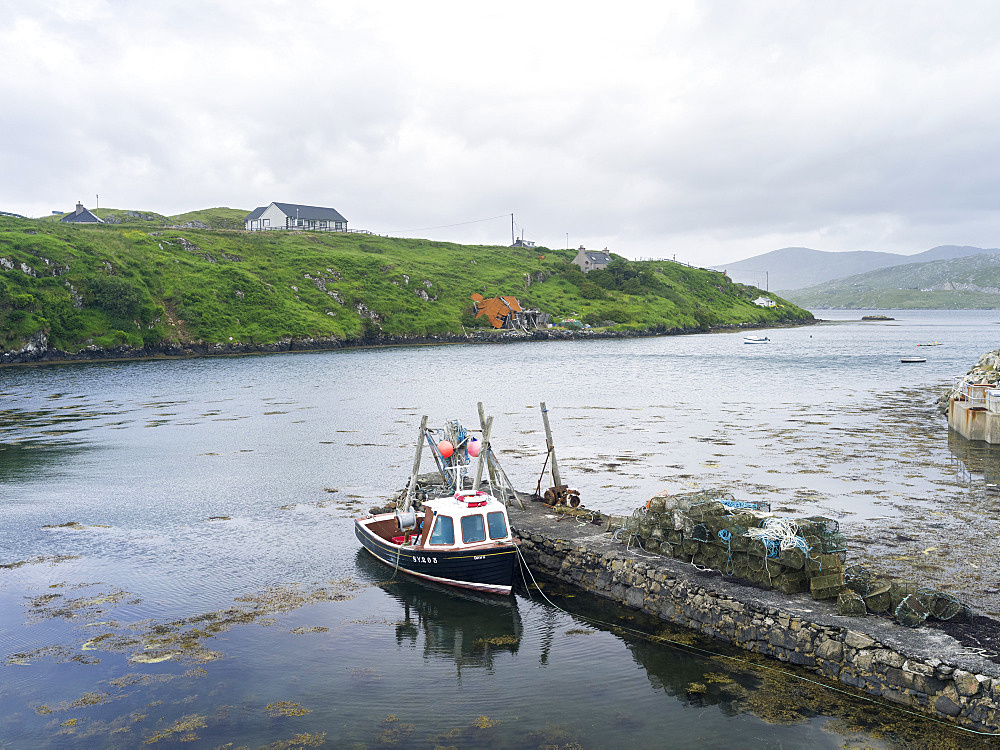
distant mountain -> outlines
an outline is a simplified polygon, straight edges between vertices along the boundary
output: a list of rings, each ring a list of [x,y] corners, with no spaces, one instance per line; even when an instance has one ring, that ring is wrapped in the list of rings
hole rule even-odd
[[[855,309],[1000,309],[1000,255],[995,251],[987,251],[979,254],[920,263],[912,263],[884,268],[784,293],[788,300],[808,309],[840,308]],[[935,248],[916,257],[939,251],[947,256],[948,248]]]
[[[967,246],[944,245],[910,256],[893,253],[866,251],[837,252],[821,251],[800,247],[783,248],[723,266],[717,266],[715,270],[724,270],[733,281],[778,291],[807,288],[828,281],[856,275],[879,269],[908,264],[957,258],[986,253],[1000,253],[998,248],[986,249]]]

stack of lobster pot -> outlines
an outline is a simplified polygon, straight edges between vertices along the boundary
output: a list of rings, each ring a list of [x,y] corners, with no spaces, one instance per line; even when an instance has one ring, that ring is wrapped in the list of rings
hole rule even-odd
[[[819,517],[792,520],[776,518],[765,501],[739,501],[726,491],[706,491],[672,495],[659,493],[625,520],[622,541],[665,556],[670,556],[720,571],[727,575],[787,593],[811,591],[816,598],[834,598],[844,589],[842,572],[847,550],[846,541],[835,520]]]

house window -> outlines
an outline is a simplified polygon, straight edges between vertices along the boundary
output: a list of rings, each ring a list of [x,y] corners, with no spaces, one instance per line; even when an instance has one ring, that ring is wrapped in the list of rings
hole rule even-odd
[[[270,227],[270,221],[269,217],[261,220],[261,226],[266,228]]]
[[[472,543],[485,541],[486,535],[484,520],[481,514],[462,517],[461,521],[463,541],[466,543]]]
[[[432,533],[428,541],[431,544],[454,545],[454,528],[453,519],[448,516],[438,516]]]
[[[508,536],[507,526],[504,518],[504,514],[499,511],[487,513],[487,519],[489,531],[489,535],[491,539],[502,539]]]
[[[320,220],[319,222],[319,226],[322,230],[323,229],[327,228],[328,223],[327,220]]]

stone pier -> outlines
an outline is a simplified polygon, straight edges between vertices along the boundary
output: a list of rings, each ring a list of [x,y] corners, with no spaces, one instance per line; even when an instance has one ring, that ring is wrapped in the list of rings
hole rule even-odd
[[[511,523],[521,542],[522,552],[532,570],[573,585],[591,593],[742,648],[803,667],[815,673],[918,712],[983,732],[1000,732],[1000,665],[967,650],[956,639],[933,627],[905,628],[889,619],[875,616],[853,617],[839,616],[830,600],[814,600],[807,594],[786,595],[741,584],[714,571],[704,572],[679,560],[624,547],[595,525],[581,524],[577,518],[557,515],[551,507],[531,503],[526,511],[510,508]]]

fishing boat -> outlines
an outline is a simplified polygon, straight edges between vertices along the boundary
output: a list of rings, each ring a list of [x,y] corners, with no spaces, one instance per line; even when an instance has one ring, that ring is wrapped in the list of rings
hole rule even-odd
[[[749,336],[744,336],[743,341],[744,344],[760,344],[769,343],[770,339],[765,336],[751,335],[747,335]]]
[[[509,484],[489,446],[489,433],[492,417],[484,425],[482,442],[471,437],[459,425],[450,441],[440,437],[426,427],[427,417],[423,417],[411,478],[395,509],[355,519],[355,533],[365,550],[397,572],[445,585],[487,593],[508,594],[512,592],[518,546],[512,534],[506,504],[506,494]],[[442,482],[437,486],[422,486],[417,497],[420,460],[425,442],[429,445]],[[492,477],[502,478],[504,498],[500,499],[490,476],[482,483],[484,465]]]
[[[926,362],[926,358],[914,356],[905,356],[900,358],[900,363],[921,363]]]

